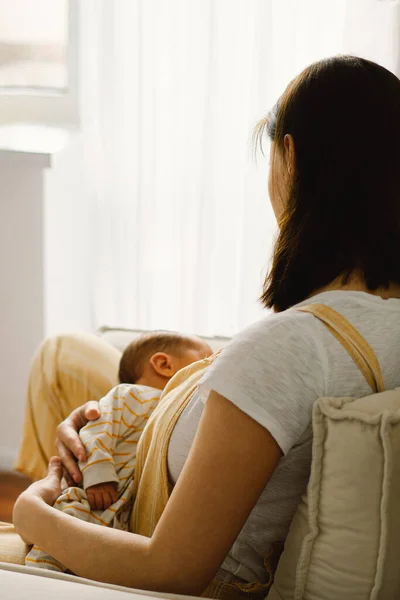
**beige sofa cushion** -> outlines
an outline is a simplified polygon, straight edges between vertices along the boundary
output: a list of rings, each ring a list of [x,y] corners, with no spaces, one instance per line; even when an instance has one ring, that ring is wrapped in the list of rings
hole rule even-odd
[[[0,560],[1,562],[19,565],[25,565],[25,558],[31,547],[27,546],[16,532],[14,527],[11,523],[0,522]]]
[[[313,458],[308,490],[296,513],[268,600],[378,600],[394,600],[400,597],[400,389],[393,390],[359,399],[320,399],[315,406],[313,416]]]

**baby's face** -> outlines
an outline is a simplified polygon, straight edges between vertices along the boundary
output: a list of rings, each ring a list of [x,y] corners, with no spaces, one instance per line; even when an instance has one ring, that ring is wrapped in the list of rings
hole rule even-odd
[[[199,340],[199,343],[195,345],[189,347],[185,347],[178,359],[179,366],[178,370],[183,368],[195,362],[203,359],[212,355],[213,353],[212,349],[206,343]]]

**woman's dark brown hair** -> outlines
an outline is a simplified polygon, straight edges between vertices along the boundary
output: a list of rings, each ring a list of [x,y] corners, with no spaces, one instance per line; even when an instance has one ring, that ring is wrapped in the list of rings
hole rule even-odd
[[[280,220],[280,231],[275,245],[271,269],[265,281],[261,299],[266,307],[282,311],[305,299],[321,288],[340,278],[345,284],[353,273],[361,275],[368,289],[387,288],[391,282],[400,284],[400,80],[386,69],[370,61],[351,56],[339,56],[315,63],[306,69],[291,83],[267,118],[258,125],[256,133],[259,142],[266,130],[277,152],[282,152],[285,134],[293,135],[295,151],[295,172],[287,204]]]

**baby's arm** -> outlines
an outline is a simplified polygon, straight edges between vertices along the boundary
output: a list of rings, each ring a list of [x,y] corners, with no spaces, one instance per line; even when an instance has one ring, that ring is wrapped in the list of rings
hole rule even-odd
[[[134,386],[122,384],[114,388],[99,402],[100,418],[89,423],[81,430],[80,435],[86,449],[88,457],[88,462],[79,464],[83,478],[83,487],[87,493],[87,497],[91,508],[95,510],[105,510],[118,499],[118,487],[119,479],[115,466],[114,458],[117,445],[136,429],[139,423],[146,419],[157,404],[158,398],[142,401],[136,396]],[[136,447],[132,444],[132,453],[136,452]]]
[[[99,403],[100,416],[97,420],[89,422],[79,433],[86,450],[88,458],[87,462],[79,464],[83,478],[82,484],[87,494],[88,501],[92,510],[105,510],[119,498],[117,490],[119,479],[115,468],[114,457],[115,447],[120,434],[119,429],[119,423],[123,402],[117,386],[110,391]]]

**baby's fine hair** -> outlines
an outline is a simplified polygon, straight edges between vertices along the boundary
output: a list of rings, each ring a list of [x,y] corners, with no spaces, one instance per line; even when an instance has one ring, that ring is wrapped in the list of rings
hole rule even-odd
[[[170,353],[179,355],[184,349],[195,347],[199,341],[197,338],[188,336],[175,332],[159,330],[147,333],[141,335],[132,341],[123,352],[119,366],[119,379],[120,383],[125,383],[134,384],[139,380],[143,373],[144,366],[151,356],[158,352]]]

